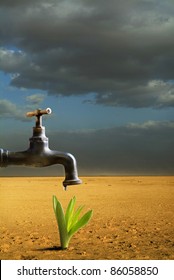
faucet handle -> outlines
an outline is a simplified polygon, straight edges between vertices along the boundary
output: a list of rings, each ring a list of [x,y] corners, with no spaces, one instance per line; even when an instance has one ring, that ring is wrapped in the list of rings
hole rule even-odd
[[[37,117],[38,116],[42,116],[44,114],[51,114],[52,112],[53,111],[49,108],[43,110],[39,109],[38,109],[32,112],[27,112],[26,115],[27,117],[31,117],[36,116]]]
[[[45,114],[51,114],[52,110],[49,108],[43,110],[39,109],[38,109],[32,112],[27,112],[26,115],[27,117],[31,117],[36,116],[37,120],[36,121],[36,127],[42,127],[42,115]]]

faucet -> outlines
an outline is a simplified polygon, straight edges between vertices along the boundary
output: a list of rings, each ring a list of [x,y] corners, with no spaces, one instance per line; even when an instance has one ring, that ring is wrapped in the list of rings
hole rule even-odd
[[[34,111],[26,113],[26,117],[31,117],[36,116],[36,123],[34,128],[33,126],[33,136],[29,139],[30,143],[29,147],[26,151],[12,152],[5,149],[0,149],[0,167],[6,167],[9,165],[16,165],[36,167],[43,167],[52,165],[57,164],[63,164],[65,171],[65,179],[63,183],[65,191],[68,185],[72,185],[81,184],[82,182],[78,177],[77,167],[76,160],[72,154],[53,150],[49,149],[48,139],[45,134],[45,128],[42,124],[42,115],[47,114],[51,114],[52,110],[48,108],[44,110],[38,109]]]

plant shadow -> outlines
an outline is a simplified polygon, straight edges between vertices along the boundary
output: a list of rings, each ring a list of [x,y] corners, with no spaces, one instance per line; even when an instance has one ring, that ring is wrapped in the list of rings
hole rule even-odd
[[[62,251],[63,249],[59,246],[52,246],[54,247],[49,247],[36,249],[36,251]]]

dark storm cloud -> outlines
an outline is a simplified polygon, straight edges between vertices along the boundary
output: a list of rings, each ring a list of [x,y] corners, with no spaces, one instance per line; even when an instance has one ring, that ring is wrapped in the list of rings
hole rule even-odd
[[[174,122],[156,122],[150,121],[142,124],[130,124],[126,126],[122,126],[108,129],[95,130],[90,132],[69,133],[53,135],[50,135],[55,148],[66,150],[70,149],[77,157],[80,169],[89,174],[167,174],[174,174],[174,154],[173,150],[174,134]],[[62,139],[61,146],[58,147],[56,143],[57,139]]]
[[[163,107],[174,106],[174,86],[173,82],[174,76],[173,72],[174,66],[174,21],[173,17],[174,9],[173,1],[151,0],[147,1],[129,0],[123,1],[119,0],[115,1],[89,0],[83,1],[79,0],[73,1],[68,0],[62,1],[51,0],[47,1],[4,1],[0,5],[0,41],[3,48],[0,53],[0,69],[5,72],[17,74],[11,83],[15,86],[45,90],[54,95],[80,95],[90,93],[95,93],[95,103],[111,106],[140,107]],[[10,46],[14,46],[22,51],[10,51]]]
[[[71,152],[76,158],[80,175],[94,174],[95,175],[109,174],[114,175],[124,174],[169,175],[174,175],[174,151],[173,147],[174,139],[174,122],[159,122],[150,121],[140,124],[135,124],[133,123],[126,126],[120,126],[114,128],[80,132],[54,132],[46,133],[50,141],[50,148],[67,152]],[[0,169],[1,175],[11,175],[15,173],[16,176],[31,174],[36,176],[43,174],[46,176],[50,174],[56,176],[59,169],[59,174],[64,175],[62,168],[58,168],[57,165],[47,168],[30,169],[13,167],[13,168]],[[12,136],[9,131],[9,137],[1,136],[1,147],[11,150],[19,150],[28,148],[27,146],[28,140],[26,137],[27,133],[23,132],[23,134],[16,133]],[[11,138],[15,139],[15,141],[11,142]]]

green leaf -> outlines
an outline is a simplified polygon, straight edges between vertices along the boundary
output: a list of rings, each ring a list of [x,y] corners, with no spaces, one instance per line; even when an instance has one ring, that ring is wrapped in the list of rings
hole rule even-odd
[[[70,239],[74,234],[76,232],[81,228],[87,224],[92,216],[93,212],[94,211],[90,210],[88,212],[84,214],[81,218],[71,229],[68,234],[69,236]]]
[[[74,210],[74,206],[76,201],[76,197],[74,196],[70,201],[67,208],[65,216],[66,225],[67,229],[67,231],[70,225]]]
[[[65,217],[63,209],[61,204],[54,195],[53,197],[53,205],[57,221],[59,230],[61,246],[63,248],[67,248],[67,243],[69,239],[67,230],[66,225]]]
[[[68,247],[70,240],[74,234],[76,232],[82,227],[86,225],[89,221],[91,217],[93,212],[91,210],[86,213],[79,219],[79,216],[84,206],[79,206],[75,212],[74,211],[74,210],[76,199],[75,197],[72,198],[69,203],[65,215],[61,203],[57,200],[56,196],[53,196],[53,207],[57,221],[58,226],[59,230],[60,240],[62,250],[63,249],[68,248]]]
[[[73,226],[77,223],[79,216],[81,212],[84,207],[85,206],[79,206],[72,217],[71,222],[69,225],[69,227],[67,229],[68,233],[70,231]]]
[[[53,206],[54,212],[56,212],[57,200],[56,196],[53,195]]]

